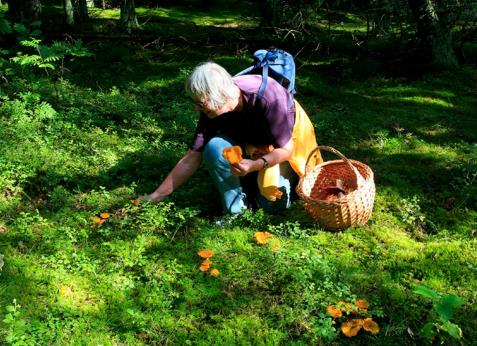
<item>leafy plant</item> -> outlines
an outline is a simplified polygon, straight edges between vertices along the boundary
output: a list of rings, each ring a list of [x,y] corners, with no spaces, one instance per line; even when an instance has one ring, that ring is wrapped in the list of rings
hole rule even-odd
[[[425,286],[417,286],[413,291],[413,292],[432,300],[434,314],[430,314],[430,319],[421,330],[421,334],[425,339],[432,340],[437,337],[445,341],[448,335],[449,336],[454,339],[458,340],[462,338],[462,331],[460,327],[451,321],[457,308],[464,304],[462,299],[454,295],[443,295]]]
[[[7,327],[4,333],[6,343],[12,345],[33,345],[36,343],[31,338],[26,332],[27,328],[27,325],[24,319],[22,319],[22,314],[20,310],[21,305],[17,304],[16,299],[13,299],[13,305],[9,305],[5,308],[7,312],[3,321],[7,326]]]
[[[287,236],[298,239],[304,239],[308,237],[307,230],[301,227],[300,223],[298,222],[294,222],[286,221],[283,223],[281,223],[277,225],[269,225],[268,229],[271,232],[281,236]]]
[[[62,79],[65,71],[65,59],[69,57],[88,57],[93,55],[83,44],[81,40],[77,40],[73,42],[61,42],[55,41],[50,45],[42,44],[42,39],[38,37],[41,33],[40,28],[40,22],[33,22],[31,31],[22,24],[15,24],[14,28],[19,40],[21,46],[25,47],[27,51],[18,51],[15,57],[9,58],[12,62],[22,67],[26,67],[35,70],[40,70],[44,71],[54,90],[57,98],[60,96],[55,82],[56,77]],[[56,76],[50,73],[55,71],[59,71]]]
[[[144,232],[151,232],[163,234],[171,239],[173,239],[180,230],[187,232],[194,223],[195,217],[199,211],[188,208],[179,209],[171,202],[163,202],[158,204],[150,203],[144,203],[141,208],[135,209],[138,213],[135,222],[138,227]]]
[[[75,57],[88,57],[93,55],[86,47],[84,47],[81,40],[77,40],[72,44],[56,41],[50,46],[42,44],[42,40],[37,38],[29,37],[31,38],[20,41],[21,46],[32,48],[34,52],[33,54],[29,54],[22,52],[18,52],[16,57],[11,58],[12,61],[22,66],[26,66],[44,70],[47,76],[50,77],[49,69],[50,71],[56,70],[60,66],[60,72],[59,76],[62,77],[65,70],[64,64],[65,58],[70,56]]]
[[[5,17],[4,13],[0,8],[0,35],[4,34],[8,34],[12,32],[12,28],[11,24]]]
[[[450,184],[456,193],[461,195],[461,200],[456,207],[460,207],[466,204],[467,201],[476,201],[475,197],[477,190],[476,184],[477,178],[477,164],[468,163],[463,166],[458,174],[456,174],[450,182]]]
[[[339,301],[336,305],[331,305],[327,307],[327,313],[333,317],[333,318],[341,321],[341,332],[348,337],[355,337],[361,329],[362,329],[374,335],[379,334],[379,326],[372,318],[368,310],[369,305],[367,301],[360,298],[353,303],[347,303],[343,301]]]
[[[4,261],[3,258],[4,260],[4,255],[2,254],[0,254],[0,273],[2,270],[4,265]]]
[[[425,214],[421,210],[420,204],[420,200],[418,196],[412,196],[414,197],[401,199],[401,204],[399,207],[402,219],[408,226],[422,228],[426,220]]]
[[[41,21],[33,21],[33,22],[29,24],[29,28],[25,25],[21,23],[17,23],[13,24],[13,30],[16,34],[16,38],[20,41],[25,39],[29,37],[38,37],[41,35],[41,31],[40,27],[41,25]]]

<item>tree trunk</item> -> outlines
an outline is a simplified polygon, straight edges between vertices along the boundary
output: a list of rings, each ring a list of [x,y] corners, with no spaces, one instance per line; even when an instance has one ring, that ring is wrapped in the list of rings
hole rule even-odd
[[[66,24],[73,26],[74,24],[74,13],[72,0],[63,0],[63,5],[65,20]]]
[[[270,27],[274,28],[280,25],[281,20],[280,15],[280,0],[263,0],[259,2],[261,16],[261,20],[260,27],[265,28]]]
[[[93,3],[93,7],[102,8],[103,10],[106,9],[106,0],[87,0],[90,1]]]
[[[120,21],[122,27],[129,33],[134,29],[140,28],[139,27],[139,26],[136,15],[135,9],[135,5],[134,0],[121,0]]]
[[[89,19],[88,9],[86,0],[78,0],[78,18],[80,23],[84,23],[88,21]]]
[[[448,68],[453,68],[458,66],[457,59],[452,44],[452,38],[451,25],[446,25],[444,20],[439,18],[435,5],[432,0],[408,0],[416,22],[417,28],[417,36],[420,41],[420,49],[421,53],[426,60],[434,65],[440,66]]]
[[[32,22],[40,19],[41,11],[41,5],[40,0],[10,0],[8,3],[8,10],[10,19],[14,22]]]

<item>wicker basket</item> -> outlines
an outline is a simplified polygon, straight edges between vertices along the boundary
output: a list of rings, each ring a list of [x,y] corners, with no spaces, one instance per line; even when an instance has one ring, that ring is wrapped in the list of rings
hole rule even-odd
[[[311,152],[308,158],[305,174],[300,179],[296,190],[301,199],[305,202],[304,205],[307,212],[321,225],[330,230],[338,230],[359,225],[365,224],[371,215],[373,207],[375,194],[374,176],[372,170],[366,165],[358,161],[348,159],[336,149],[325,146],[319,146]],[[331,152],[341,158],[341,160],[328,161],[318,165],[311,170],[308,166],[309,160],[317,150],[323,150]],[[338,179],[346,193],[342,194],[331,200],[325,200],[324,197],[329,186],[337,183]]]

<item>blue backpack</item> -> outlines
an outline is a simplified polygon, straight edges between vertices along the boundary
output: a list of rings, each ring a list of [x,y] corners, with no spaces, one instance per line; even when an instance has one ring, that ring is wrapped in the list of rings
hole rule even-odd
[[[292,55],[283,50],[266,50],[262,49],[257,51],[253,54],[254,60],[254,64],[246,69],[236,74],[235,76],[239,76],[247,74],[262,74],[262,81],[258,93],[258,98],[262,97],[266,87],[267,81],[267,77],[270,76],[278,82],[284,87],[285,87],[292,96],[296,93],[295,84],[295,63]]]

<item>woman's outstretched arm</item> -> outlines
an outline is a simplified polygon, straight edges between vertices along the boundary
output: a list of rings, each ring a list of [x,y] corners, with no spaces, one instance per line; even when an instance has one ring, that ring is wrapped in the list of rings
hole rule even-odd
[[[148,201],[161,201],[189,179],[197,170],[200,165],[202,157],[202,153],[197,151],[189,150],[177,163],[165,179],[154,192],[141,198]]]

